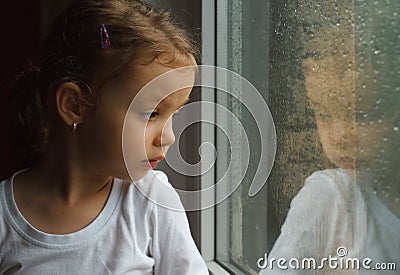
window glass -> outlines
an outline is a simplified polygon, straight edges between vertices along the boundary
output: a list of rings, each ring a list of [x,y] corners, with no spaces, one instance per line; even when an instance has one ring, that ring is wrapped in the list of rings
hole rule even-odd
[[[357,139],[357,160],[360,168],[357,175],[360,181],[368,182],[372,187],[378,198],[395,214],[400,218],[400,172],[398,168],[400,147],[400,30],[398,26],[400,15],[400,1],[355,1],[355,24],[356,102]]]
[[[217,147],[218,151],[217,166],[217,181],[224,175],[229,163],[234,166],[243,165],[244,158],[240,149],[245,147],[245,142],[249,145],[251,154],[248,168],[245,178],[233,194],[226,200],[217,206],[217,235],[217,260],[222,264],[237,272],[241,272],[245,270],[257,270],[255,259],[264,254],[267,248],[267,189],[263,188],[256,197],[248,197],[248,191],[260,160],[260,137],[258,128],[250,112],[241,104],[241,100],[217,91],[217,103],[226,107],[239,119],[247,134],[247,140],[238,134],[240,126],[231,121],[232,135],[227,137],[225,133],[217,129]],[[269,99],[268,78],[269,70],[269,5],[268,1],[235,1],[217,1],[217,65],[226,68],[245,77],[256,87],[267,103]],[[249,95],[242,93],[240,83],[229,83],[228,87],[243,98]],[[232,183],[237,181],[240,175],[233,172],[228,175]],[[217,111],[217,124],[222,122],[225,117]]]
[[[392,215],[391,225],[398,226],[400,214],[399,158],[400,144],[400,32],[398,27],[400,8],[400,1],[332,0],[328,1],[302,0],[298,1],[266,0],[249,1],[234,0],[230,1],[217,1],[217,32],[216,43],[217,65],[228,68],[242,75],[252,82],[267,102],[275,122],[277,137],[277,151],[274,166],[267,183],[255,197],[249,197],[248,191],[260,157],[260,144],[257,126],[246,108],[237,100],[217,92],[217,103],[224,105],[237,116],[244,126],[249,139],[251,153],[249,166],[244,180],[237,190],[226,200],[217,206],[216,219],[216,259],[223,265],[234,271],[252,274],[258,273],[257,260],[273,248],[285,222],[292,200],[302,189],[308,177],[314,173],[328,169],[345,173],[366,198],[370,188],[375,199]],[[241,165],[242,156],[232,154],[235,148],[244,146],[240,135],[227,138],[223,132],[217,131],[216,139],[218,152],[216,180],[224,175],[228,165]],[[320,206],[311,201],[308,206],[317,210]],[[377,228],[385,227],[384,222],[377,222]],[[225,118],[217,113],[217,122]],[[230,177],[235,182],[237,176],[233,173]],[[318,218],[310,215],[309,220]]]

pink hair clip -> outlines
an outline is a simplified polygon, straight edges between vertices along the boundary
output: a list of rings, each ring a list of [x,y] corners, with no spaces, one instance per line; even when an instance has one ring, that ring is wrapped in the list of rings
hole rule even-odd
[[[109,35],[105,26],[105,24],[102,24],[100,28],[100,34],[101,46],[104,50],[105,49],[109,48],[111,43],[110,44],[110,39]]]

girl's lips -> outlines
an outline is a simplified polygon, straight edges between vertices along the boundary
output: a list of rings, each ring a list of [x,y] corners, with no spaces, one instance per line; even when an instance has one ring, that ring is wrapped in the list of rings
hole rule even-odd
[[[153,169],[157,166],[158,162],[164,159],[164,156],[159,156],[154,159],[145,160],[143,161],[145,168],[153,168]]]
[[[152,168],[154,169],[157,165],[159,161],[157,160],[150,160],[146,161],[143,161],[145,168]]]
[[[165,157],[161,155],[153,159],[149,159],[152,160],[156,160],[160,161],[164,159]]]

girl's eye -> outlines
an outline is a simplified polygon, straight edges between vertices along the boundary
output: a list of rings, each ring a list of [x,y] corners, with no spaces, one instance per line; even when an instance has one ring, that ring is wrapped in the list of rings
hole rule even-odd
[[[158,114],[157,112],[144,112],[139,114],[146,120],[149,120],[150,121],[154,119]]]

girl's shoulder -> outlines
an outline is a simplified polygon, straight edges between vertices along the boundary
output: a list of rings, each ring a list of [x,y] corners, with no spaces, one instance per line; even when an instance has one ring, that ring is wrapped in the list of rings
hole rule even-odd
[[[4,179],[0,180],[0,216],[4,216],[4,212],[7,207],[7,203],[10,195],[9,193],[12,191],[11,188],[11,181],[12,177],[11,177]]]
[[[340,168],[334,169],[328,169],[317,171],[315,172],[306,179],[303,189],[320,190],[327,194],[338,196],[345,196],[354,192],[358,187],[356,183],[346,171]]]
[[[179,196],[178,193],[170,182],[167,176],[163,171],[157,170],[150,170],[143,178],[132,182],[131,187],[135,189],[135,193],[139,195],[150,203],[156,206],[177,211],[184,211],[184,209]]]
[[[9,217],[8,213],[10,212],[7,205],[8,205],[9,201],[9,193],[11,190],[10,186],[11,178],[12,177],[9,178],[0,180],[0,243],[4,243],[4,239],[7,234],[9,229],[7,225],[8,225],[8,221]],[[0,256],[1,254],[1,248],[2,246],[0,244]],[[0,261],[1,263],[1,258]]]
[[[311,211],[315,211],[325,213],[324,215],[333,211],[345,210],[351,208],[355,205],[359,205],[364,204],[362,194],[359,187],[355,182],[343,169],[338,168],[336,169],[329,169],[317,171],[315,172],[306,179],[304,185],[291,202],[291,208],[297,208]]]

